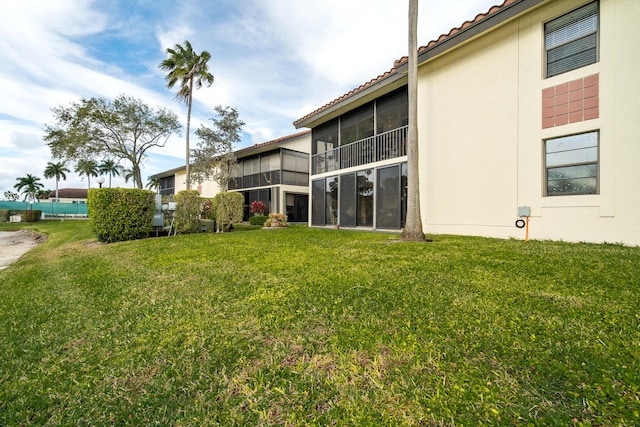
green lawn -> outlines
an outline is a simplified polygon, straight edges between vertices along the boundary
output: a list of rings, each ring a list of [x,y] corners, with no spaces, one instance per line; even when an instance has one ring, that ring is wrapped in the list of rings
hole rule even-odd
[[[620,246],[436,236],[432,244],[399,243],[395,235],[291,226],[280,231],[243,227],[232,233],[165,237],[105,245],[96,243],[86,221],[38,222],[32,228],[48,233],[49,239],[0,274],[0,425],[406,425],[639,425],[640,416],[640,249]]]

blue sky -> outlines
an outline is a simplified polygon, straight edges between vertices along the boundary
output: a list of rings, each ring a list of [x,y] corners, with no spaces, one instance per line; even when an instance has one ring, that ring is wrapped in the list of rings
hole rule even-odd
[[[236,107],[245,124],[241,148],[298,132],[292,122],[391,68],[394,60],[406,54],[408,0],[22,0],[4,4],[0,18],[0,199],[6,190],[12,190],[17,178],[29,173],[40,177],[47,188],[54,189],[55,182],[42,177],[47,162],[53,160],[42,138],[44,125],[53,123],[51,107],[69,104],[84,97],[128,95],[141,99],[150,106],[170,108],[186,125],[186,106],[175,100],[175,92],[166,88],[163,71],[158,68],[167,48],[188,39],[197,52],[204,50],[211,52],[210,70],[215,77],[213,86],[195,91],[192,118],[192,130],[209,121],[217,104]],[[418,44],[423,45],[504,0],[420,0]],[[164,148],[149,152],[143,167],[143,177],[184,164],[184,136],[175,135]],[[86,178],[79,178],[69,163],[70,172],[60,188],[86,188]],[[121,179],[113,178],[113,186],[130,186]]]

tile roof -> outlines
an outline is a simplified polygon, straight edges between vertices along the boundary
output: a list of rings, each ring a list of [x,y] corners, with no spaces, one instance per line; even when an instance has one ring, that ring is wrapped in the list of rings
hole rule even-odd
[[[255,144],[251,146],[234,151],[235,154],[239,154],[258,149],[271,145],[275,145],[279,143],[284,142],[298,138],[311,133],[311,130],[306,130],[293,134],[285,136],[272,140],[261,143]],[[187,166],[183,165],[178,167],[155,174],[150,176],[153,177],[161,178],[173,175],[177,172],[185,170]]]
[[[58,197],[61,198],[87,199],[88,189],[70,188],[62,188],[58,190]],[[53,190],[48,196],[48,198],[55,198],[57,193]]]
[[[311,132],[310,130],[306,130],[297,133],[261,143],[255,144],[252,146],[241,149],[235,151],[236,154],[270,145],[274,145],[283,142],[301,137]]]
[[[502,4],[493,6],[485,13],[480,13],[472,20],[465,21],[461,26],[452,28],[447,34],[442,34],[438,39],[430,41],[427,45],[422,46],[418,48],[418,55],[419,55],[448,40],[467,29],[478,24],[488,18],[516,3],[522,2],[524,0],[504,0]],[[393,68],[354,89],[306,115],[293,123],[296,127],[305,120],[357,94],[374,85],[379,83],[396,74],[401,66],[405,65],[408,60],[408,56],[404,56],[394,61]]]

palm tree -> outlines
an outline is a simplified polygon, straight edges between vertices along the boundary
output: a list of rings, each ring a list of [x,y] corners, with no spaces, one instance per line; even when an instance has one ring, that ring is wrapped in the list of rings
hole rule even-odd
[[[43,184],[39,182],[40,178],[34,176],[28,173],[26,177],[21,177],[17,178],[17,182],[14,186],[17,192],[25,195],[24,201],[28,199],[32,201],[35,200],[36,192],[40,189],[44,188]]]
[[[122,170],[123,178],[125,179],[125,183],[129,183],[127,182],[131,179],[133,179],[133,185],[135,189],[135,175],[132,169],[130,168],[123,168]]]
[[[159,193],[160,185],[160,179],[157,177],[149,177],[146,186],[149,190],[156,190],[156,193]]]
[[[70,172],[63,162],[56,163],[48,162],[46,167],[44,171],[44,175],[46,179],[55,178],[56,180],[55,197],[57,203],[59,200],[58,195],[58,191],[59,183],[60,179],[65,180],[67,179],[66,174]]]
[[[91,176],[95,177],[98,176],[98,167],[95,161],[91,160],[86,160],[82,159],[77,162],[75,169],[75,173],[76,171],[80,176],[85,175],[88,179],[88,188],[91,188],[90,183],[90,178]]]
[[[409,50],[408,57],[408,117],[407,160],[408,167],[407,188],[407,213],[402,236],[402,241],[427,241],[422,229],[422,221],[420,208],[419,183],[418,135],[417,116],[417,33],[418,0],[409,0],[409,19],[408,46]]]
[[[107,174],[109,177],[109,188],[111,188],[111,184],[112,176],[119,176],[123,169],[122,166],[119,165],[114,161],[110,159],[108,160],[104,160],[98,167],[100,174]]]
[[[190,131],[190,122],[192,106],[193,91],[194,87],[199,90],[206,82],[207,86],[211,86],[214,80],[214,76],[208,71],[208,62],[211,58],[210,52],[202,51],[199,55],[195,53],[189,41],[185,41],[184,46],[176,44],[174,49],[168,48],[165,52],[170,56],[161,62],[160,68],[168,72],[165,78],[169,89],[179,82],[180,87],[177,93],[176,98],[187,103],[186,152],[186,189],[190,191],[190,149],[189,145]]]

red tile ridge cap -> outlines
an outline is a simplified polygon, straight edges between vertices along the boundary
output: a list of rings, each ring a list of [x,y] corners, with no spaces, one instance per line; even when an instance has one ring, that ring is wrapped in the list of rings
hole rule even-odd
[[[380,81],[396,73],[399,67],[408,61],[408,56],[404,56],[394,61],[393,67],[381,75],[357,87],[311,112],[294,122],[294,126],[300,123],[318,113],[354,95]],[[418,47],[418,55],[438,44],[443,42],[471,26],[476,24],[485,19],[493,15],[504,8],[523,0],[504,0],[501,5],[494,5],[485,13],[479,13],[473,20],[464,22],[461,26],[452,28],[449,33],[440,35],[438,39],[430,41],[427,45]]]

